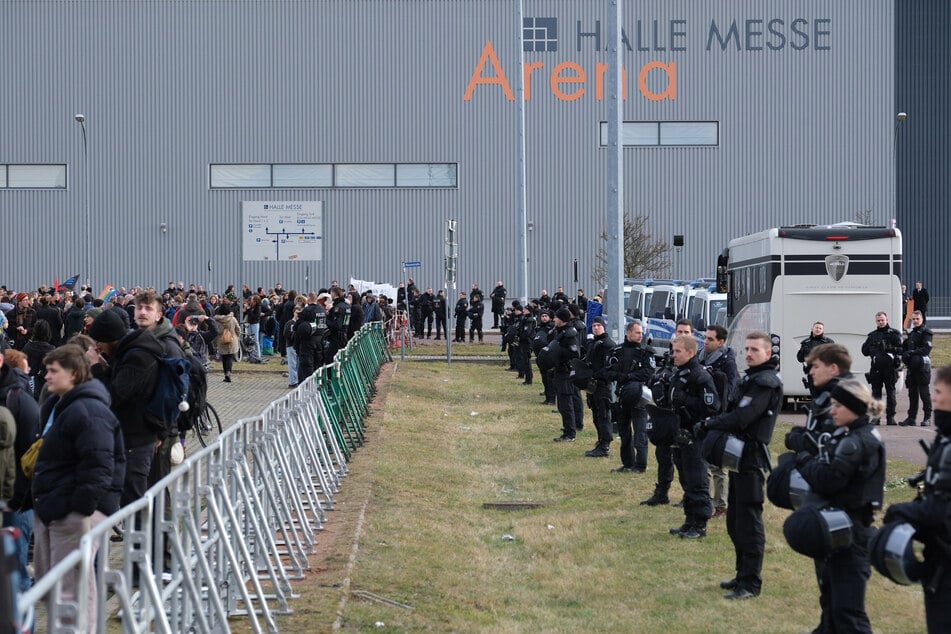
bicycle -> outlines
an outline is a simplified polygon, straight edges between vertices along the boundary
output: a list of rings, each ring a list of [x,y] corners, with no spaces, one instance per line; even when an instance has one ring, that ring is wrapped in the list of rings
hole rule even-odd
[[[222,431],[222,427],[219,415],[212,405],[206,402],[193,424],[193,430],[198,440],[202,447],[206,447],[214,443]]]
[[[257,349],[254,335],[248,333],[247,322],[242,322],[240,326],[239,347],[238,351],[235,355],[235,361],[240,362],[246,359],[251,363],[265,363],[268,361],[257,355]]]

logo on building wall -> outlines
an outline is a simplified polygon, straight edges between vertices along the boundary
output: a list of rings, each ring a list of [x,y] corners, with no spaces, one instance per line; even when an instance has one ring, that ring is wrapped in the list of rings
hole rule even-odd
[[[844,255],[830,255],[825,258],[826,269],[828,274],[834,281],[838,282],[846,275],[849,264],[849,258]]]
[[[523,18],[523,52],[556,52],[558,48],[558,19],[553,17],[540,18],[532,17]]]

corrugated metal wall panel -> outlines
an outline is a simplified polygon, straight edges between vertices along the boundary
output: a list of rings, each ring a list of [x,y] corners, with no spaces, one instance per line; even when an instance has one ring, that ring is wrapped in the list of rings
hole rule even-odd
[[[943,297],[941,304],[929,306],[929,313],[944,309],[939,314],[951,314],[951,278],[948,274],[947,251],[951,238],[951,215],[948,211],[951,198],[951,179],[948,174],[951,163],[951,118],[948,113],[948,105],[951,101],[951,84],[947,80],[948,64],[951,59],[951,4],[938,0],[921,0],[914,2],[897,2],[896,31],[896,81],[895,112],[906,112],[908,117],[897,133],[897,193],[898,215],[905,240],[905,279],[910,290],[920,278],[933,298]]]
[[[501,0],[330,0],[323,2],[60,2],[0,4],[0,57],[11,61],[0,96],[0,162],[68,162],[70,183],[67,192],[0,192],[0,212],[10,233],[29,236],[32,256],[7,259],[0,282],[31,285],[73,272],[91,247],[94,283],[163,284],[178,278],[222,289],[228,282],[311,287],[350,276],[395,281],[401,259],[419,259],[425,265],[416,277],[424,285],[440,286],[444,220],[458,219],[460,242],[459,284],[489,287],[500,277],[515,294],[517,275],[517,103],[506,100],[498,87],[481,86],[468,102],[461,98],[484,45],[490,40],[515,91],[520,74],[515,3]],[[721,143],[717,148],[650,148],[625,150],[626,197],[629,210],[650,214],[653,234],[666,240],[681,232],[688,240],[677,266],[683,276],[711,275],[716,255],[729,238],[778,224],[843,221],[868,208],[879,223],[890,217],[891,202],[893,10],[888,0],[809,1],[700,3],[683,1],[625,3],[624,29],[634,39],[637,22],[685,20],[687,51],[627,52],[628,92],[626,120],[719,120]],[[525,16],[559,19],[559,51],[526,54],[526,61],[545,64],[532,79],[533,98],[526,105],[530,292],[561,285],[572,289],[572,260],[578,257],[583,286],[589,288],[604,215],[606,152],[597,145],[607,106],[593,97],[595,66],[608,58],[577,31],[591,32],[601,20],[602,48],[606,45],[606,5],[581,0],[525,0]],[[349,162],[459,162],[457,190],[208,190],[209,163]],[[324,200],[323,260],[311,263],[243,263],[240,251],[241,200]],[[710,21],[783,18],[801,17],[831,19],[831,51],[706,51]],[[652,60],[678,63],[677,100],[654,102],[642,98],[636,88],[639,67]],[[559,61],[576,61],[588,75],[583,98],[568,103],[553,98],[547,77]],[[83,245],[84,162],[79,128],[71,117],[79,110],[87,114],[92,245]],[[653,74],[651,88],[663,89]]]

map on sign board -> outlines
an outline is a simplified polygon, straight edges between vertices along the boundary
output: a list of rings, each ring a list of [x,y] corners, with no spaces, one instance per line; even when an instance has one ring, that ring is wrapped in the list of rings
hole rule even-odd
[[[304,260],[321,261],[322,225],[322,201],[242,201],[243,261],[297,261]]]

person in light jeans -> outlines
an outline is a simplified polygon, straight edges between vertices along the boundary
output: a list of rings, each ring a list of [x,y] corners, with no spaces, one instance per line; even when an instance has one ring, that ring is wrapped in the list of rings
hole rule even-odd
[[[51,395],[41,408],[40,420],[43,425],[43,441],[35,465],[32,486],[34,513],[34,563],[37,580],[46,574],[71,552],[80,547],[83,536],[118,509],[125,473],[125,455],[123,437],[119,422],[109,407],[109,392],[102,382],[93,379],[89,363],[82,348],[74,344],[67,344],[49,353],[44,359],[47,372],[47,389]],[[75,601],[82,587],[87,588],[86,605],[79,608],[86,617],[88,632],[97,630],[97,601],[94,568],[88,564],[83,580],[79,578],[80,570],[75,569],[64,575],[61,586],[63,601]],[[90,544],[93,559],[98,549],[99,539]]]
[[[292,388],[296,387],[299,382],[298,375],[298,358],[297,351],[293,345],[294,339],[294,328],[296,327],[299,316],[304,304],[303,301],[295,304],[292,318],[283,326],[283,337],[285,342],[287,342],[287,349],[288,387]]]

